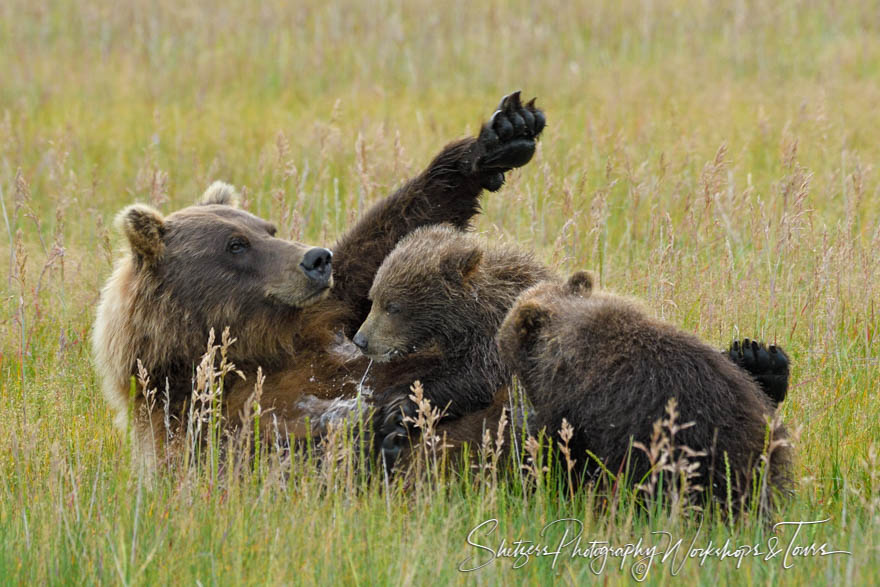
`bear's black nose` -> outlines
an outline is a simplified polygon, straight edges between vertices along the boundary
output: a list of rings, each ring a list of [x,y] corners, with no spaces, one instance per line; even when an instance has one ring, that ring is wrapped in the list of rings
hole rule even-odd
[[[365,351],[367,347],[367,340],[365,336],[359,331],[358,331],[353,338],[352,342],[362,351]]]
[[[300,265],[307,276],[311,279],[320,283],[328,283],[332,272],[331,263],[332,254],[330,250],[318,247],[314,247],[307,251],[304,255]]]

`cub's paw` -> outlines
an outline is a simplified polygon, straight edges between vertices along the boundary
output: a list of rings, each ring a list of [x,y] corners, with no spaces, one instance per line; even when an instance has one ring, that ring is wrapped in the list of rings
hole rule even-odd
[[[789,359],[784,351],[779,346],[773,345],[766,346],[762,343],[746,338],[741,341],[734,340],[729,349],[728,354],[731,361],[749,373],[756,381],[767,396],[777,405],[783,401],[787,394],[789,375]]]
[[[504,97],[490,120],[483,126],[477,139],[480,152],[474,163],[474,171],[480,175],[482,187],[490,191],[497,191],[503,185],[505,172],[524,165],[530,161],[535,151],[536,141],[546,124],[545,114],[536,107],[534,98],[524,105],[521,100],[521,92],[517,91]]]
[[[380,451],[381,462],[385,469],[386,473],[390,475],[393,471],[402,451],[409,443],[409,437],[405,428],[400,428],[384,437],[381,444]]]
[[[411,443],[411,430],[409,424],[410,420],[416,416],[417,410],[415,403],[405,396],[399,396],[384,404],[377,409],[374,422],[379,453],[386,470],[390,474],[403,449]]]

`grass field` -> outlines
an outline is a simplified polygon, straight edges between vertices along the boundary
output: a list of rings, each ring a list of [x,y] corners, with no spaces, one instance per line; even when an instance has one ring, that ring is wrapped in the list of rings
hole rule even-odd
[[[499,527],[483,544],[561,537],[555,529],[541,538],[543,525],[560,518],[579,518],[586,539],[661,544],[661,529],[684,542],[676,563],[655,561],[646,579],[657,584],[784,583],[870,584],[880,575],[880,306],[880,140],[880,4],[873,2],[644,1],[378,2],[78,1],[0,2],[0,195],[3,203],[0,257],[0,583],[222,584],[255,583],[401,584],[579,582],[592,578],[615,584],[632,582],[633,557],[606,562],[533,556],[519,569],[506,557],[470,574],[458,570],[464,560],[486,562],[488,553],[465,542],[470,529],[494,517]],[[90,359],[89,338],[98,293],[121,241],[110,225],[116,210],[138,200],[168,212],[191,203],[214,178],[241,186],[250,210],[278,223],[282,236],[328,246],[369,205],[422,167],[446,141],[476,131],[503,94],[520,88],[547,111],[548,125],[534,161],[510,175],[503,191],[485,196],[477,230],[518,240],[561,271],[595,268],[605,287],[642,298],[652,311],[721,348],[734,337],[751,336],[783,344],[793,359],[792,388],[780,411],[796,437],[796,496],[776,514],[779,521],[829,520],[822,524],[777,529],[778,548],[815,543],[853,554],[680,561],[688,544],[766,544],[775,534],[751,516],[734,525],[655,512],[647,516],[624,501],[612,513],[597,513],[595,495],[563,500],[552,482],[524,494],[519,484],[422,483],[408,490],[367,482],[342,467],[337,473],[302,469],[285,481],[271,474],[222,479],[191,471],[144,479],[133,472],[127,438],[113,427]]]

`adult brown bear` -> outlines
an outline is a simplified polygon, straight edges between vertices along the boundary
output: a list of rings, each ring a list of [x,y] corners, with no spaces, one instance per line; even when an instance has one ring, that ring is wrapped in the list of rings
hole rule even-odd
[[[369,312],[368,292],[377,268],[402,237],[419,227],[443,222],[464,229],[478,210],[481,190],[499,190],[506,172],[531,160],[546,119],[533,100],[523,105],[519,92],[506,96],[478,136],[448,144],[423,172],[367,211],[330,251],[277,239],[272,224],[236,207],[234,189],[219,182],[209,187],[199,204],[165,216],[149,206],[135,205],[122,210],[116,219],[130,245],[102,291],[93,333],[93,349],[105,397],[113,407],[118,425],[134,420],[136,445],[142,460],[149,465],[162,456],[166,437],[166,406],[174,427],[186,425],[186,403],[192,395],[194,370],[204,352],[209,331],[229,327],[236,340],[227,357],[248,377],[246,381],[227,379],[224,401],[226,427],[237,427],[240,411],[253,390],[255,372],[260,365],[267,376],[261,401],[263,410],[291,436],[305,434],[305,417],[315,412],[305,396],[328,399],[351,394],[366,365],[362,359],[329,352],[342,333],[351,336]],[[155,404],[129,390],[140,359],[160,394]]]

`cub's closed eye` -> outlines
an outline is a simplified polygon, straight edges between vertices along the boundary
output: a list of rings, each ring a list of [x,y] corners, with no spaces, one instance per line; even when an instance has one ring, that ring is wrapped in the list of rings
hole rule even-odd
[[[274,225],[270,225],[267,229],[268,234],[273,237],[276,235],[277,229]]]
[[[385,309],[386,313],[391,314],[395,314],[400,313],[401,309],[399,305],[395,303],[390,303],[386,305]]]
[[[227,245],[227,250],[229,253],[236,254],[244,253],[245,251],[249,249],[250,245],[246,239],[238,237],[230,240]]]

